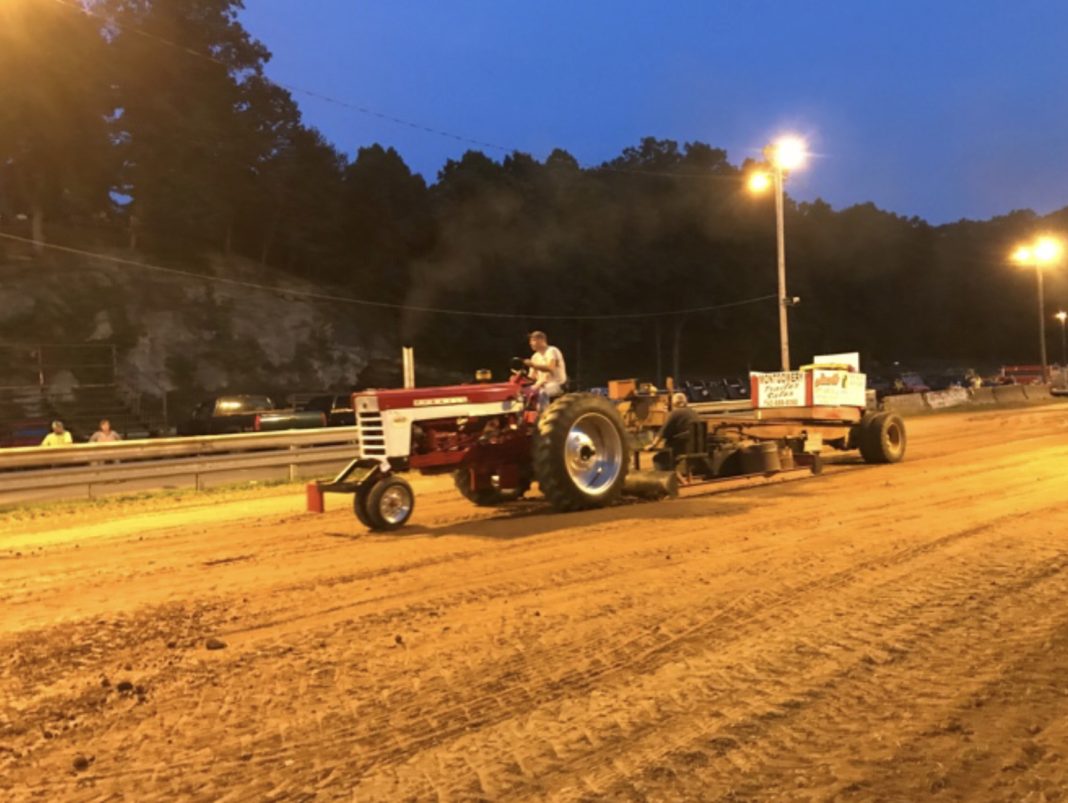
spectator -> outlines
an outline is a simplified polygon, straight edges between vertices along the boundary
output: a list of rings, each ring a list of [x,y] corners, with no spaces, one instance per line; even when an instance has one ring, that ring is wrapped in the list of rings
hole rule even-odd
[[[101,443],[116,442],[121,440],[121,436],[111,428],[110,422],[107,418],[100,420],[99,428],[89,439],[89,443]]]
[[[41,446],[46,447],[59,447],[72,444],[72,437],[70,433],[65,430],[62,421],[56,420],[51,423],[52,430],[42,441]]]

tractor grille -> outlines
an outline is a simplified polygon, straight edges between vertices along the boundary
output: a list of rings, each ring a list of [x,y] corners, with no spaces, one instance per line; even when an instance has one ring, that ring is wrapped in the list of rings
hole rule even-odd
[[[382,416],[379,412],[361,412],[357,416],[357,422],[361,457],[386,457],[386,449]]]

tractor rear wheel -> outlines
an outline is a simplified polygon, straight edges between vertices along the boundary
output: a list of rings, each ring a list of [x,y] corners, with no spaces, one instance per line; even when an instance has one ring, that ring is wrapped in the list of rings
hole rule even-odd
[[[882,412],[866,418],[862,421],[858,439],[860,452],[866,463],[897,463],[903,459],[907,443],[904,421],[899,414]]]
[[[470,473],[469,469],[459,469],[453,473],[454,484],[463,497],[477,506],[494,506],[518,500],[529,490],[529,481],[525,482],[519,488],[503,490],[495,487],[474,490],[471,488]]]
[[[565,395],[554,401],[539,418],[533,446],[533,471],[542,492],[555,510],[566,511],[607,506],[616,500],[622,491],[630,460],[627,436],[621,417],[615,406],[605,398],[591,394],[578,393]]]

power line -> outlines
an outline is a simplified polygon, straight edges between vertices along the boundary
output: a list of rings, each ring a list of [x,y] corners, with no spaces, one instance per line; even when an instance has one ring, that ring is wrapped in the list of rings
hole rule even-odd
[[[409,128],[456,141],[491,149],[506,153],[523,153],[523,149],[498,144],[461,135],[411,120],[384,113],[360,104],[331,96],[324,93],[280,82],[261,74],[262,80],[293,93],[315,99]],[[52,0],[58,4],[77,11],[127,32],[162,43],[185,54],[221,66],[228,71],[232,66],[217,57],[193,49],[135,26],[121,24],[72,0]],[[741,176],[726,176],[709,173],[683,173],[621,168],[605,164],[598,166],[579,168],[584,170],[680,179],[713,179],[733,181],[741,181]]]
[[[322,93],[267,79],[284,89],[329,103],[357,111],[363,114],[381,119],[417,130],[462,142],[505,152],[510,152],[518,150],[497,144],[460,135],[412,121],[390,115],[350,102],[331,97]]]
[[[265,80],[292,93],[299,94],[353,110],[371,116],[428,133],[458,141],[506,152],[514,150],[505,146],[464,136],[378,111],[359,104],[329,96],[329,95],[276,81],[265,76],[260,76]],[[70,0],[52,0],[57,4],[70,8],[127,32],[135,34],[147,39],[154,40],[187,54],[230,70],[232,65],[212,55],[198,51],[158,35],[149,32],[135,26],[118,23],[104,15]]]
[[[350,297],[294,288],[279,287],[238,279],[203,274],[51,243],[44,243],[16,235],[0,232],[0,238],[56,251],[100,260],[153,272],[189,279],[269,292],[312,300],[402,311],[453,316],[502,319],[581,321],[631,320],[708,312],[760,303],[775,299],[775,294],[711,305],[654,312],[642,312],[589,315],[572,315],[493,312],[421,306],[395,303]]]

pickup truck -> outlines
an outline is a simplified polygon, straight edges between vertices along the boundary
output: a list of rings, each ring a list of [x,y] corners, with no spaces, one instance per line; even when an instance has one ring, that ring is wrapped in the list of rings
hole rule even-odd
[[[325,427],[327,419],[325,414],[316,410],[302,410],[278,409],[269,397],[258,395],[228,395],[208,399],[198,404],[188,419],[178,424],[177,431],[179,436],[225,434]]]
[[[351,394],[338,394],[336,395],[322,395],[311,397],[296,408],[302,411],[318,411],[324,413],[327,417],[327,425],[332,427],[337,426],[355,426],[355,413],[353,407]]]

